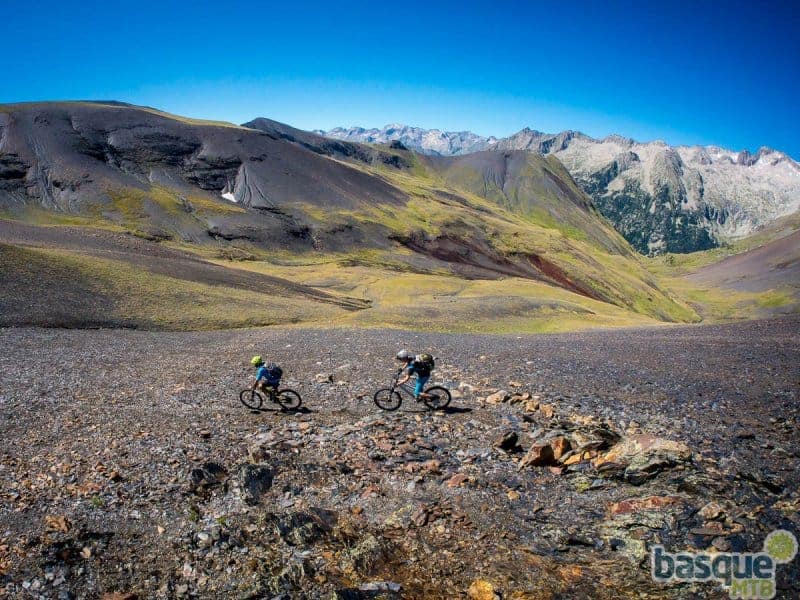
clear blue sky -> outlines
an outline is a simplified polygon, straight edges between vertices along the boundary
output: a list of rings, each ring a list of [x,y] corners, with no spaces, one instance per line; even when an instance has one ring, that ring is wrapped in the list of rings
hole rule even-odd
[[[506,136],[526,126],[548,131],[578,129],[598,137],[614,132],[645,140],[660,138],[672,143],[713,143],[736,149],[772,146],[800,158],[800,4],[797,0],[764,2],[487,2],[483,3],[424,1],[351,3],[346,1],[265,3],[253,1],[141,2],[47,1],[5,2],[0,23],[4,62],[0,74],[0,102],[55,99],[113,99],[147,105],[190,116],[241,122],[263,115],[306,129],[353,125],[378,126],[393,122]]]

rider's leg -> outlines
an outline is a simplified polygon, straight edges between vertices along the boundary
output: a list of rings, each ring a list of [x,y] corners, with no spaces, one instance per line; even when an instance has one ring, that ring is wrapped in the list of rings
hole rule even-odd
[[[422,397],[427,397],[427,394],[424,394],[422,390],[428,381],[430,377],[419,377],[418,375],[416,382],[414,392],[415,399],[418,400]]]
[[[274,401],[272,395],[272,391],[269,384],[266,380],[260,380],[257,384],[257,389],[269,399]]]

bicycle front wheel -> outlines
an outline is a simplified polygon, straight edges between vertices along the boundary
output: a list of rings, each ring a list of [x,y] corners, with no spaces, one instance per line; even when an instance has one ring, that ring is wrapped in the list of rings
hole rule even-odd
[[[401,405],[402,399],[399,393],[392,388],[385,388],[377,391],[374,395],[373,399],[376,405],[380,408],[387,411],[393,411],[398,409]]]
[[[239,399],[246,407],[255,410],[260,409],[263,403],[263,398],[259,392],[251,389],[245,389],[240,392]]]
[[[278,392],[275,397],[277,402],[279,403],[284,410],[295,410],[299,408],[302,402],[301,397],[296,391],[289,389],[283,389]]]
[[[447,388],[440,386],[432,386],[424,391],[425,394],[422,399],[426,406],[433,410],[438,410],[443,409],[448,406],[451,400],[451,396],[450,392]]]

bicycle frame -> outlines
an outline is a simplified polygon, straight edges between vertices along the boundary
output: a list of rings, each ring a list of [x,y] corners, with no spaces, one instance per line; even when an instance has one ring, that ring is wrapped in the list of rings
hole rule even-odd
[[[414,392],[416,388],[407,383],[398,383],[404,369],[400,369],[394,377],[389,387],[377,390],[373,396],[374,403],[381,409],[391,411],[399,409],[405,396],[419,402],[423,402],[431,410],[442,409],[449,405],[451,398],[450,392],[445,387],[437,385],[426,387],[418,399]]]
[[[398,382],[402,373],[404,369],[401,369],[395,376],[390,387],[391,387],[392,392],[397,391],[403,391],[411,398],[415,398],[414,389],[411,384],[407,383],[399,384]]]
[[[281,405],[284,408],[288,407],[296,410],[303,403],[299,393],[288,388],[284,388],[262,387],[254,388],[246,388],[240,392],[240,401],[249,408],[260,408],[263,400]],[[255,401],[253,397],[256,394],[259,398],[257,407],[254,407]],[[249,401],[243,396],[250,395]]]
[[[259,385],[256,390],[268,397],[270,400],[274,400],[278,395],[280,391],[277,387],[267,386],[263,386]]]

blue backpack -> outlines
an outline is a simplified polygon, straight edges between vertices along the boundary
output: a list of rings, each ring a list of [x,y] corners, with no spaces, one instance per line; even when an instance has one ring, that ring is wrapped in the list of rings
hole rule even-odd
[[[269,362],[265,367],[267,374],[267,383],[270,385],[275,386],[279,383],[283,373],[282,369],[274,362]]]

